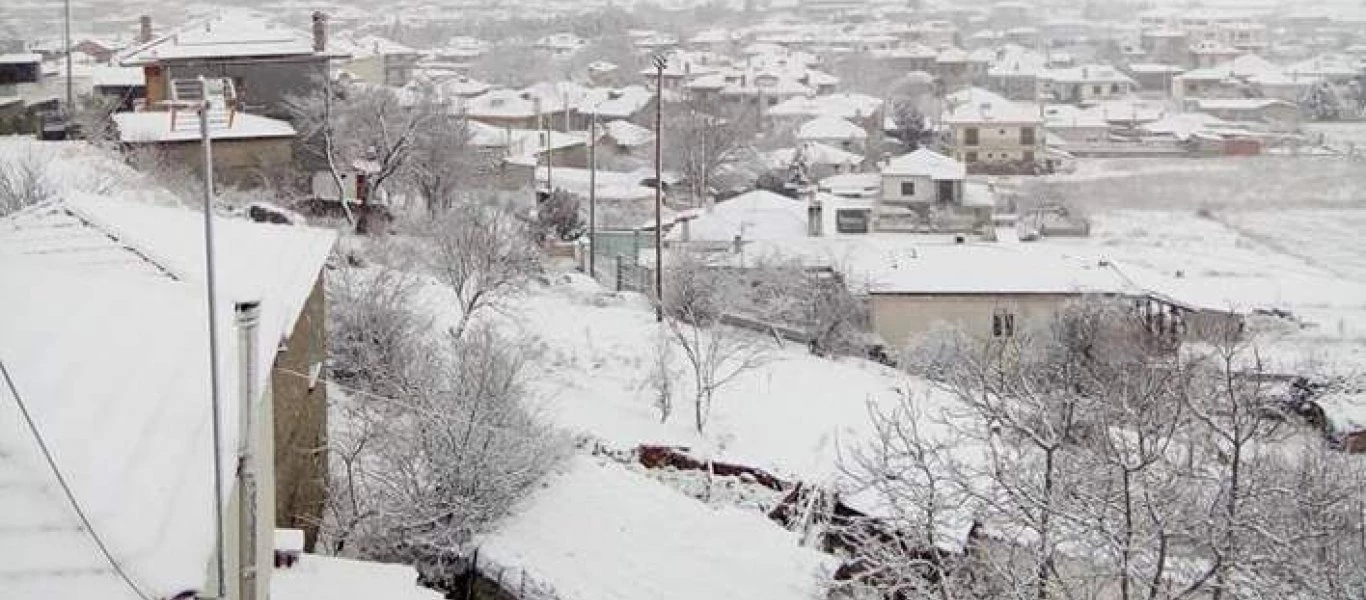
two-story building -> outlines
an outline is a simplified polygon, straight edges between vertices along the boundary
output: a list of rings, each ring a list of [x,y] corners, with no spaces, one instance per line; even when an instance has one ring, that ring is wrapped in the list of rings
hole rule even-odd
[[[1043,122],[1039,105],[1014,102],[987,91],[973,89],[950,97],[948,110],[942,120],[946,146],[950,155],[965,164],[972,170],[986,170],[999,169],[1028,171],[1043,157],[1045,140],[1042,128]]]
[[[232,79],[242,108],[247,111],[277,118],[290,118],[288,98],[309,95],[330,73],[331,62],[346,56],[328,49],[326,15],[314,12],[311,34],[278,24],[263,14],[241,9],[223,9],[213,15],[187,24],[119,53],[114,59],[118,65],[143,68],[148,109],[160,109],[172,96],[171,81],[201,77]]]

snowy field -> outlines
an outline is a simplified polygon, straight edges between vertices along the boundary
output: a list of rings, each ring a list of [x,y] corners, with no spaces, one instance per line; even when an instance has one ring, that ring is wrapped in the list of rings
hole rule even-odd
[[[1366,247],[1359,243],[1366,224],[1366,163],[1333,158],[1288,158],[1260,157],[1192,160],[1100,160],[1083,162],[1077,173],[1049,178],[1061,196],[1093,217],[1093,237],[1082,240],[1051,239],[1041,244],[1101,255],[1171,275],[1181,272],[1185,289],[1207,301],[1246,310],[1277,309],[1291,311],[1302,324],[1271,324],[1260,340],[1275,369],[1309,367],[1336,373],[1366,373]]]
[[[1323,134],[1326,143],[1334,147],[1342,147],[1349,144],[1355,146],[1357,152],[1366,152],[1366,122],[1313,122],[1303,124],[1303,128],[1311,134]]]

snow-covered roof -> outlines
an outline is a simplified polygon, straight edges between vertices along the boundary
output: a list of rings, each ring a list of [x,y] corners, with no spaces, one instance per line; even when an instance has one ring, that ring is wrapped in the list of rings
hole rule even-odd
[[[1294,105],[1286,101],[1273,98],[1200,98],[1192,100],[1198,110],[1233,111],[1250,111],[1261,110],[1275,106],[1293,107]]]
[[[879,192],[881,184],[881,173],[846,173],[827,177],[819,181],[818,190],[839,196],[853,196],[862,197],[875,195]]]
[[[212,522],[212,448],[206,436],[210,420],[201,214],[185,209],[156,207],[104,197],[74,195],[0,218],[0,279],[26,293],[0,295],[0,355],[92,525],[136,583],[152,597],[170,597],[187,590],[203,590],[214,545]],[[20,427],[9,390],[0,385],[0,422],[9,423],[0,445],[0,514],[6,514],[12,544],[0,544],[0,585],[7,599],[86,598],[135,598],[95,548],[61,493],[28,432]],[[220,331],[231,331],[232,301],[261,300],[259,364],[271,365],[279,342],[290,333],[330,251],[335,235],[327,231],[220,218],[216,232]],[[221,337],[221,373],[238,372],[237,336]],[[225,414],[236,414],[238,377],[224,377],[222,391]],[[235,419],[225,419],[223,444],[234,448],[238,435]],[[224,455],[225,486],[231,490],[234,456]],[[272,370],[259,369],[256,389],[265,389]]]
[[[605,130],[605,134],[610,137],[618,144],[629,147],[642,146],[654,141],[654,134],[651,130],[621,119],[611,121],[602,126]]]
[[[622,88],[596,88],[583,90],[582,94],[573,102],[572,107],[579,112],[585,114],[598,114],[600,118],[617,119],[624,119],[635,115],[646,108],[654,98],[654,93],[640,85],[632,85]]]
[[[768,154],[769,165],[775,168],[785,168],[794,162],[799,153],[808,165],[818,165],[848,167],[856,166],[863,162],[863,156],[818,142],[804,142],[800,147],[779,149]]]
[[[1203,113],[1193,112],[1189,113],[1180,113],[1168,115],[1159,120],[1141,125],[1140,129],[1148,133],[1158,135],[1169,135],[1179,140],[1185,140],[1198,133],[1205,132],[1214,127],[1227,127],[1233,124],[1217,117]]]
[[[689,237],[687,241],[732,242],[737,236],[744,241],[769,241],[805,237],[807,233],[807,206],[805,202],[762,190],[755,190],[717,204],[710,211],[701,213],[690,222],[688,229]],[[672,241],[682,241],[683,228],[674,228],[667,237]]]
[[[950,107],[943,119],[944,124],[970,124],[993,123],[1016,124],[1040,124],[1044,119],[1040,116],[1038,104],[1017,102],[1003,98],[989,92],[985,94],[977,94],[965,95],[971,100],[957,104],[950,99],[948,105]]]
[[[0,64],[5,64],[9,65],[16,64],[29,64],[42,62],[41,55],[34,53],[0,53]]]
[[[371,34],[366,35],[344,36],[337,36],[330,42],[336,50],[348,54],[355,59],[379,56],[391,56],[418,55],[417,50],[388,38]]]
[[[656,600],[693,600],[699,598],[762,598],[770,600],[805,600],[821,595],[821,572],[834,567],[834,558],[798,544],[798,537],[767,520],[761,513],[733,507],[714,508],[617,464],[583,456],[572,458],[564,473],[553,477],[495,531],[479,539],[480,559],[498,567],[525,571],[528,581],[552,588],[561,600],[649,599]]]
[[[1165,64],[1161,63],[1132,63],[1126,67],[1129,72],[1135,74],[1146,74],[1150,75],[1163,74],[1179,74],[1185,72],[1184,68],[1178,65]]]
[[[1073,84],[1077,83],[1084,84],[1114,84],[1119,83],[1132,84],[1133,80],[1113,66],[1097,64],[1092,64],[1062,69],[1053,69],[1046,72],[1043,76],[1056,82]]]
[[[831,140],[862,140],[867,138],[867,132],[862,128],[846,120],[836,117],[818,117],[805,123],[798,129],[797,138],[804,141]]]
[[[144,72],[141,68],[98,65],[90,66],[89,72],[92,86],[97,87],[133,87],[145,85]]]
[[[542,184],[549,182],[555,187],[586,198],[591,188],[590,181],[596,180],[596,199],[600,201],[609,200],[623,201],[640,200],[654,200],[655,188],[642,185],[642,178],[639,173],[611,171],[599,168],[594,176],[588,169],[565,167],[556,167],[548,171],[544,165],[535,169],[535,180]]]
[[[1044,106],[1044,123],[1046,128],[1053,129],[1086,128],[1103,128],[1108,127],[1107,121],[1094,111],[1080,108],[1074,105],[1064,104],[1053,104]]]
[[[1042,72],[1046,65],[1046,58],[1041,54],[1035,51],[1012,45],[1003,48],[999,55],[994,55],[992,63],[988,71],[989,76],[998,77],[1012,77],[1035,76]]]
[[[379,563],[328,556],[303,554],[292,567],[271,572],[271,599],[276,600],[368,600],[382,598],[386,600],[440,600],[444,597],[439,592],[417,585],[417,571],[409,565]]]
[[[493,87],[485,82],[465,76],[458,76],[438,83],[438,89],[447,96],[465,97],[467,98],[477,96],[489,91]]]
[[[471,118],[528,119],[537,116],[536,104],[531,100],[529,95],[515,90],[495,89],[476,97],[469,99],[464,106],[465,113]]]
[[[964,164],[952,158],[923,147],[910,153],[891,159],[882,170],[883,175],[910,177],[928,177],[935,180],[963,180],[966,176],[966,168]]]
[[[549,113],[562,111],[566,108],[573,108],[587,96],[590,90],[586,86],[570,81],[558,81],[554,82],[540,82],[522,89],[521,93],[526,96],[534,103],[539,99],[541,111]]]
[[[213,15],[190,23],[118,54],[112,62],[126,66],[139,66],[165,60],[206,59],[240,57],[297,56],[314,54],[312,34],[276,23],[266,15],[245,9],[223,9]]]
[[[876,113],[883,103],[881,99],[863,94],[851,93],[840,93],[811,97],[796,97],[790,98],[768,109],[768,115],[776,117],[785,117],[804,116],[813,117],[826,116],[847,119],[865,118]]]
[[[1140,291],[1109,263],[1086,261],[1037,253],[1027,253],[1000,246],[957,244],[944,246],[928,245],[917,248],[915,254],[898,260],[893,268],[877,275],[870,289],[872,294],[1069,294],[1092,293],[1136,293]]]
[[[197,118],[194,114],[182,111],[177,114],[174,128],[171,113],[166,111],[144,111],[140,112],[118,112],[111,115],[119,133],[120,141],[126,143],[198,141],[200,137]],[[262,116],[238,112],[231,118],[231,126],[217,127],[211,130],[211,137],[216,140],[278,138],[293,137],[297,133],[289,122]]]

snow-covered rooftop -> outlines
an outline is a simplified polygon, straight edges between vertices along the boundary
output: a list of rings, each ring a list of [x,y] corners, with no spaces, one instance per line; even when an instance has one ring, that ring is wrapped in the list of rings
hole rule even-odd
[[[196,141],[200,139],[197,117],[188,111],[181,111],[175,116],[176,122],[173,128],[172,113],[167,111],[144,111],[140,112],[116,112],[112,117],[119,133],[119,140],[126,143]],[[297,133],[289,122],[253,114],[238,112],[233,115],[229,126],[212,128],[211,135],[214,140],[280,138],[293,137]]]
[[[525,571],[529,581],[552,588],[561,600],[693,600],[699,598],[763,598],[767,600],[808,600],[821,594],[821,577],[835,566],[833,557],[799,544],[797,535],[784,530],[758,513],[731,507],[712,508],[657,481],[632,472],[617,464],[578,456],[510,516],[499,530],[478,540],[481,558],[501,567]]]
[[[900,258],[893,267],[877,275],[870,291],[875,294],[1068,294],[1091,293],[1133,293],[1139,291],[1115,268],[1109,264],[1024,252],[1002,246],[953,244],[949,245],[924,245],[917,248],[914,256]]]
[[[952,158],[925,148],[921,148],[907,154],[891,159],[882,170],[882,175],[914,177],[929,177],[935,180],[963,180],[966,176],[966,168],[964,164]]]
[[[683,239],[684,228],[676,227],[666,237],[671,241],[718,242],[731,242],[738,237],[743,241],[766,241],[797,238],[807,236],[808,207],[805,202],[762,190],[755,190],[716,204],[710,211],[702,212],[687,225],[687,240]]]
[[[623,119],[617,119],[600,126],[605,130],[605,134],[610,137],[618,144],[629,147],[642,146],[654,141],[654,133],[649,129],[640,126]]]
[[[304,554],[292,568],[274,570],[271,575],[271,599],[276,600],[427,600],[439,600],[443,597],[441,593],[417,585],[417,573],[411,566],[370,562],[327,556]]]
[[[153,597],[170,597],[186,590],[204,590],[206,566],[212,553],[212,448],[206,436],[210,418],[201,214],[185,209],[157,207],[100,196],[74,195],[0,218],[0,279],[26,293],[0,295],[0,355],[94,527],[139,586]],[[7,598],[135,598],[95,549],[62,496],[28,432],[19,427],[12,398],[0,402],[0,421],[8,424],[0,440],[0,509],[15,544],[0,544],[0,584]],[[330,251],[335,236],[328,231],[219,218],[217,233],[221,331],[231,331],[232,301],[261,300],[259,364],[271,365],[279,342],[289,335]],[[221,338],[221,373],[237,372],[236,335]],[[235,415],[237,377],[225,377],[222,392],[225,413]],[[238,438],[234,419],[225,424],[224,445],[234,447]],[[257,387],[265,390],[271,369],[259,369]],[[224,478],[232,478],[234,457],[224,455]]]
[[[113,62],[127,66],[140,66],[164,60],[209,59],[241,57],[294,56],[315,55],[311,33],[281,25],[262,13],[244,9],[223,9],[210,16],[194,21],[145,43],[133,47],[118,54]]]
[[[848,140],[853,141],[866,139],[868,134],[864,129],[844,119],[837,117],[818,117],[803,124],[797,132],[797,139],[805,141],[828,140]]]

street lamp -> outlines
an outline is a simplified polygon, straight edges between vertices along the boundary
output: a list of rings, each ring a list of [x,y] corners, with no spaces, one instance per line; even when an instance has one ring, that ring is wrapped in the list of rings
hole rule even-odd
[[[656,55],[653,59],[653,63],[656,69],[656,103],[655,126],[655,274],[656,316],[657,322],[662,322],[663,318],[662,269],[662,169],[662,107],[663,73],[668,61],[664,55]]]

